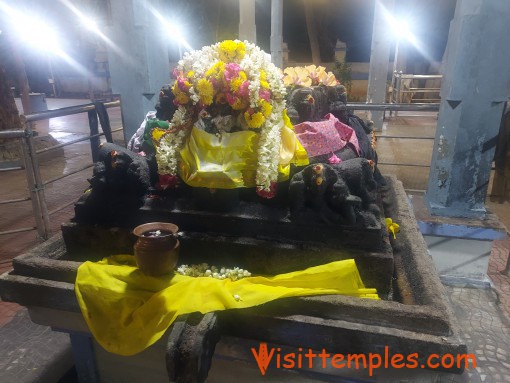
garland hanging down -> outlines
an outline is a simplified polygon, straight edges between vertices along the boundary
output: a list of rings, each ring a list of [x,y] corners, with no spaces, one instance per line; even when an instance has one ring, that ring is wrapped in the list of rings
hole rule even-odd
[[[242,130],[250,130],[259,133],[257,153],[257,167],[255,182],[259,196],[272,197],[277,180],[282,129],[284,125],[283,119],[286,91],[283,81],[283,74],[270,60],[270,56],[255,45],[247,42],[227,40],[220,43],[204,47],[200,50],[187,52],[179,63],[174,73],[177,79],[172,88],[178,108],[171,121],[169,130],[158,136],[156,156],[159,175],[176,178],[179,168],[180,152],[186,143],[193,126],[204,112],[208,110],[220,111],[213,120],[216,126],[228,132],[233,125]]]

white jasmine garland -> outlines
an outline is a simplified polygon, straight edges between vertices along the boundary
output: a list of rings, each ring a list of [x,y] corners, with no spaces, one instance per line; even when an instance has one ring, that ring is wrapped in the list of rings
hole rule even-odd
[[[182,127],[185,125],[188,118],[188,112],[185,107],[180,106],[174,114],[170,123],[169,132],[162,136],[156,148],[156,160],[158,164],[158,170],[159,174],[170,174],[175,175],[177,172],[179,151],[183,147],[187,133],[184,129],[180,129],[173,131],[176,127]]]
[[[277,181],[281,138],[281,131],[283,127],[283,113],[285,106],[285,98],[286,92],[283,81],[283,74],[271,61],[270,55],[262,51],[259,47],[246,41],[242,42],[236,40],[223,43],[237,44],[237,47],[244,45],[244,57],[241,53],[232,61],[227,61],[223,63],[235,62],[239,65],[240,69],[246,73],[246,77],[249,82],[249,108],[239,111],[242,117],[246,111],[250,113],[261,108],[264,101],[260,98],[261,92],[261,71],[265,72],[265,80],[269,86],[270,96],[268,101],[272,108],[271,114],[265,118],[259,129],[260,135],[258,152],[258,165],[255,182],[259,190],[270,191],[271,185]],[[189,84],[183,91],[189,99],[188,103],[179,107],[171,122],[171,128],[175,126],[175,131],[163,135],[157,148],[156,158],[158,163],[158,170],[160,174],[177,174],[179,154],[184,144],[192,124],[187,124],[187,119],[192,117],[196,118],[194,111],[201,100],[197,86],[199,80],[206,78],[206,73],[225,57],[225,50],[222,57],[222,42],[213,45],[204,47],[200,50],[185,53],[184,57],[178,62],[177,72]],[[225,130],[229,130],[231,120],[225,120],[220,123]],[[241,123],[242,128],[246,127],[246,123]],[[267,94],[267,84],[264,89]]]
[[[158,165],[158,172],[161,174],[176,174],[178,163],[177,159],[178,157],[178,151],[183,145],[185,140],[186,134],[185,130],[180,130],[173,133],[168,133],[162,136],[159,142],[159,145],[156,151],[156,158]]]

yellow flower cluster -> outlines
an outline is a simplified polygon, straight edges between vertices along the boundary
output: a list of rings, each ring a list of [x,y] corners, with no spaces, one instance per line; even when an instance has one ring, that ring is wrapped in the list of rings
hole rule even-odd
[[[180,89],[177,81],[176,80],[173,86],[172,91],[174,93],[176,102],[180,104],[184,104],[188,103],[190,99],[188,93]],[[188,88],[192,85],[187,81],[186,80],[184,85]]]
[[[289,67],[284,69],[284,86],[306,86],[318,85],[333,86],[339,83],[332,72],[326,72],[325,67],[312,65],[302,67]]]
[[[228,62],[239,62],[245,55],[246,51],[246,47],[244,43],[240,41],[226,40],[220,43],[219,49],[219,53],[221,61]]]
[[[211,82],[205,78],[200,78],[202,79],[199,79],[196,87],[200,98],[200,101],[205,105],[211,105],[213,101],[214,90]]]
[[[263,89],[269,89],[270,87],[268,82],[267,81],[267,76],[265,71],[263,70],[261,70],[260,73],[260,84]]]
[[[232,80],[230,84],[230,90],[233,92],[237,92],[241,86],[247,79],[246,73],[244,71],[240,71],[238,77],[237,77],[233,79]]]
[[[260,128],[265,121],[265,118],[262,112],[257,112],[250,114],[247,110],[244,114],[244,117],[249,127],[255,129]]]
[[[260,104],[261,111],[266,119],[267,118],[270,116],[270,115],[272,111],[272,105],[268,102],[264,100],[261,100],[259,104]]]
[[[233,110],[241,110],[246,109],[248,105],[248,101],[245,100],[241,98],[237,98],[233,104],[231,106]]]
[[[249,110],[244,113],[244,117],[247,123],[250,128],[257,129],[261,127],[264,123],[267,118],[271,115],[272,109],[272,104],[264,100],[260,100],[259,103],[260,111]]]
[[[199,50],[186,53],[174,72],[176,79],[173,87],[174,103],[179,107],[172,120],[174,132],[161,137],[157,152],[158,167],[164,174],[177,175],[179,165],[179,154],[184,145],[192,127],[202,112],[221,117],[233,116],[228,119],[218,119],[219,128],[228,133],[231,127],[237,124],[236,128],[257,130],[260,136],[257,149],[258,163],[254,181],[257,186],[257,193],[265,198],[270,198],[274,195],[276,182],[278,181],[279,157],[282,124],[280,119],[285,107],[285,98],[286,90],[283,83],[281,72],[270,61],[267,54],[249,42],[227,40]]]
[[[223,74],[225,70],[225,62],[221,61],[217,61],[209,70],[206,71],[205,76],[209,78],[213,78],[219,81],[223,80]]]

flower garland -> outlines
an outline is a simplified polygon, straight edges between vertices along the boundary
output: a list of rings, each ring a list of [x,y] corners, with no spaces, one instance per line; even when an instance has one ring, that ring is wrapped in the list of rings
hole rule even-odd
[[[259,195],[269,198],[273,196],[278,175],[279,156],[286,90],[283,81],[281,71],[271,63],[269,55],[253,44],[236,40],[227,40],[198,50],[186,53],[174,72],[177,78],[172,89],[178,109],[171,121],[171,130],[160,139],[156,156],[159,174],[177,175],[179,154],[193,125],[202,111],[208,109],[221,110],[235,117],[242,129],[251,129],[260,133],[258,152],[258,165],[255,181]]]

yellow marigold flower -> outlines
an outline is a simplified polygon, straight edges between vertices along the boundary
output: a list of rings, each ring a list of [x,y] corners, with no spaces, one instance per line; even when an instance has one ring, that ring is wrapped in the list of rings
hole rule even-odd
[[[186,94],[180,91],[178,93],[174,93],[175,95],[175,99],[177,103],[183,105],[188,103],[190,99],[189,98]]]
[[[204,105],[208,105],[212,104],[213,100],[214,90],[213,92],[213,87],[211,82],[204,78],[200,78],[196,86],[196,91],[197,89],[200,99],[200,100]]]
[[[220,61],[216,63],[205,73],[206,78],[207,77],[214,77],[218,79],[220,79],[222,76],[225,70],[225,63],[222,61]]]
[[[266,81],[261,80],[260,83],[261,88],[265,89],[269,89],[270,87],[268,82]]]
[[[230,88],[232,92],[237,92],[244,81],[240,77],[236,77],[238,78],[233,79],[230,84]]]
[[[263,81],[267,81],[267,75],[265,71],[264,70],[260,70],[260,80]]]
[[[183,105],[189,102],[189,96],[185,93],[180,90],[178,86],[178,82],[176,80],[172,88],[172,91],[175,97],[175,101],[179,104]]]
[[[188,79],[189,78],[192,78],[194,74],[194,71],[190,70],[187,74]]]
[[[164,135],[169,132],[168,131],[167,129],[157,128],[153,128],[151,132],[151,136],[153,141],[155,142],[159,142],[159,141],[163,135]]]
[[[265,121],[265,117],[264,116],[261,112],[257,112],[250,115],[247,111],[246,113],[245,111],[244,116],[247,123],[250,128],[260,128],[264,122]]]
[[[261,111],[265,118],[268,118],[270,115],[272,111],[272,105],[268,102],[264,100],[261,100],[259,104],[260,104]]]
[[[243,42],[237,42],[230,40],[226,40],[220,43],[219,49],[220,59],[225,62],[240,61],[244,56],[246,52],[246,48]]]

